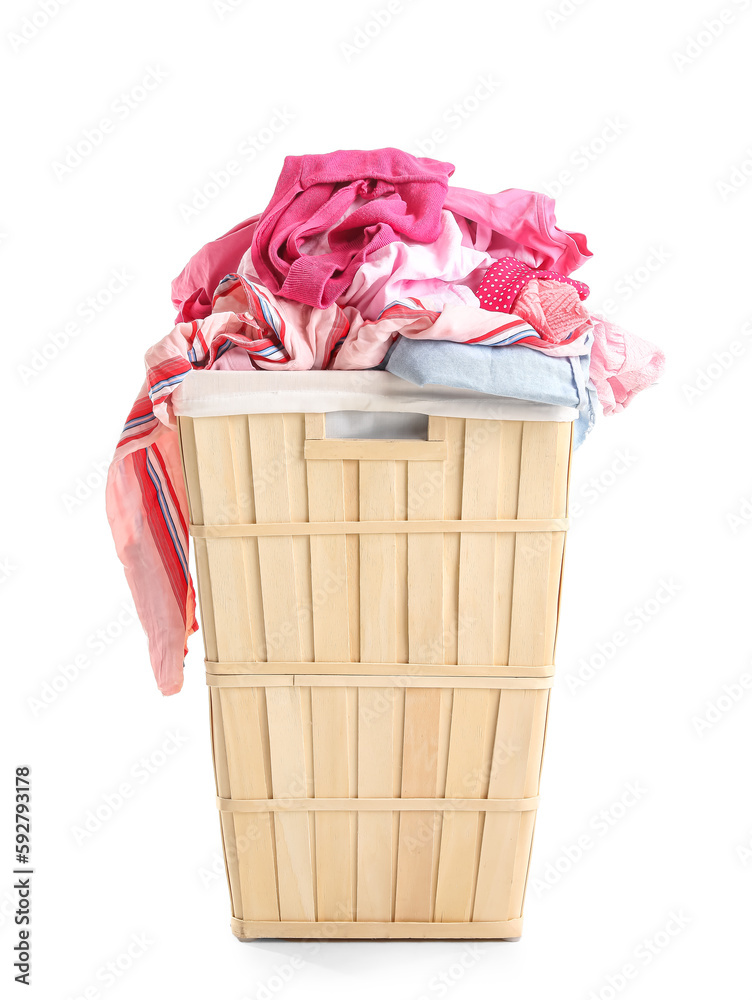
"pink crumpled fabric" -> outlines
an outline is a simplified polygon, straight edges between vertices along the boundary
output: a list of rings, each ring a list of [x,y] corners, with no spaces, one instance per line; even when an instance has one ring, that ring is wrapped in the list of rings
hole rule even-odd
[[[637,393],[653,384],[663,373],[665,366],[665,354],[654,345],[608,321],[604,316],[593,314],[591,320],[595,339],[591,351],[590,376],[595,386],[599,400],[606,415],[622,411]]]
[[[553,199],[541,193],[518,189],[508,189],[493,195],[457,187],[450,187],[443,208],[453,212],[462,232],[462,242],[495,258],[513,256],[534,268],[549,269],[567,276],[592,256],[583,234],[561,230],[556,223]]]
[[[376,319],[391,303],[408,298],[417,298],[428,308],[439,311],[448,304],[479,307],[478,298],[466,283],[477,272],[482,273],[493,260],[488,254],[462,245],[462,236],[459,226],[450,212],[442,211],[441,216],[441,231],[434,243],[424,244],[406,239],[394,242],[370,255],[356,273],[350,286],[336,301],[341,308],[352,306],[366,319]]]
[[[431,243],[439,236],[441,212],[454,165],[426,158],[418,158],[393,147],[369,151],[341,150],[329,154],[286,157],[272,199],[259,220],[251,245],[252,261],[260,279],[268,290],[298,302],[325,310],[349,287],[356,271],[373,252],[405,236],[421,243]]]
[[[228,274],[237,272],[240,261],[250,245],[260,215],[256,215],[238,224],[222,236],[206,244],[193,256],[172,283],[171,292],[172,301],[177,310],[175,324],[206,318],[212,311],[213,296],[222,279]]]

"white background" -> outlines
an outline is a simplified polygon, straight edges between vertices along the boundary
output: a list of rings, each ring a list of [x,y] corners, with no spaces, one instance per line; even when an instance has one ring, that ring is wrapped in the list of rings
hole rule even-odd
[[[0,981],[4,995],[138,997],[384,996],[639,997],[742,994],[747,980],[752,841],[748,770],[752,694],[739,683],[751,671],[749,638],[752,475],[749,466],[752,303],[749,296],[752,129],[750,122],[752,4],[695,0],[530,0],[526,3],[401,0],[388,24],[360,49],[347,50],[384,0],[366,3],[181,0],[69,1],[47,20],[33,0],[13,1],[2,8],[2,111],[3,431],[2,596],[6,687],[1,712]],[[568,170],[556,207],[561,226],[586,233],[595,257],[577,274],[592,287],[591,307],[611,300],[613,319],[663,347],[669,360],[664,382],[600,425],[576,457],[572,497],[582,508],[570,533],[555,686],[523,935],[518,943],[329,943],[313,951],[296,942],[239,944],[232,936],[215,809],[200,635],[193,639],[183,694],[164,700],[153,683],[143,634],[127,613],[128,593],[104,515],[103,471],[142,379],[144,350],[172,328],[169,283],[196,249],[267,204],[285,154],[392,145],[416,152],[437,127],[445,131],[433,154],[456,163],[455,184],[490,191],[516,186],[547,191]],[[12,775],[22,762],[33,766],[34,978],[30,991],[11,981]],[[185,207],[278,110],[292,120],[188,221]],[[124,781],[134,793],[101,829],[77,843],[75,828]],[[96,149],[67,171],[54,166],[106,116],[115,124]],[[149,942],[128,971],[108,986],[99,970],[126,952],[135,934]],[[172,732],[186,741],[152,775],[138,769]],[[32,358],[75,320],[79,333],[29,375]],[[484,77],[494,89],[458,126],[453,104],[466,102]],[[54,698],[47,688],[77,656],[88,665]],[[629,809],[618,805],[630,782],[641,790]],[[113,271],[126,272],[125,288],[106,294]],[[684,927],[674,935],[659,933],[680,910]],[[585,835],[590,846],[576,862],[570,847]],[[590,663],[592,678],[573,691],[572,680]],[[146,96],[137,86],[150,73],[159,82]],[[739,701],[724,698],[724,685],[739,685]],[[617,631],[627,635],[621,649],[608,646]],[[628,982],[618,977],[627,962],[637,971]]]

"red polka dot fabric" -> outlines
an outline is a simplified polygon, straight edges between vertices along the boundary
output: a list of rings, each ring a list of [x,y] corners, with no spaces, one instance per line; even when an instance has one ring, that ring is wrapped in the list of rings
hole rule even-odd
[[[549,270],[537,270],[513,257],[505,257],[493,263],[488,269],[476,293],[482,309],[507,313],[512,313],[514,303],[521,290],[530,280],[537,279],[554,280],[572,285],[576,289],[581,300],[587,299],[590,291],[588,286],[583,283]]]

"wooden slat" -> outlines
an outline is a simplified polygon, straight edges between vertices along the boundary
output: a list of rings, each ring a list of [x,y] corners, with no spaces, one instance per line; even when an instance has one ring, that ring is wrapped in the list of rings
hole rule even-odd
[[[308,439],[305,445],[305,456],[308,460],[407,461],[441,461],[447,458],[447,446],[445,441],[427,441],[400,439],[326,439],[322,440]]]
[[[444,662],[448,664],[457,664],[458,639],[460,540],[460,535],[444,534]],[[460,418],[446,418],[446,434],[449,452],[449,456],[444,468],[444,518],[457,521],[462,518],[462,502],[465,432],[465,420]]]
[[[395,538],[395,604],[396,618],[394,627],[395,631],[395,658],[398,662],[407,663],[409,656],[408,593],[408,549],[409,535],[403,531],[397,531]],[[412,464],[404,461],[394,462],[395,470],[395,522],[400,528],[409,529],[408,520],[408,466]]]
[[[350,795],[348,734],[349,726],[347,688],[311,688],[313,736],[314,790],[316,796],[344,797]],[[340,920],[353,920],[352,843],[350,817],[347,812],[327,812],[315,817],[316,843],[317,911],[319,921]]]
[[[351,657],[349,619],[347,550],[345,535],[312,536],[310,540],[313,604],[313,623],[315,658],[326,660],[332,659],[349,661]],[[343,521],[345,516],[343,463],[339,461],[307,463],[309,516],[310,521]]]
[[[408,539],[408,610],[409,658],[411,662],[444,663],[444,628],[443,609],[444,587],[444,544],[442,534],[409,534]],[[442,519],[444,510],[443,491],[443,463],[408,463],[408,521]]]
[[[516,535],[514,579],[509,656],[510,660],[521,665],[551,662],[556,623],[558,589],[564,538],[547,533],[523,533]],[[558,503],[565,503],[565,494],[561,484],[566,482],[570,427],[566,424],[526,422],[523,430],[518,512],[520,518],[553,516]]]
[[[362,662],[395,661],[397,648],[395,632],[396,620],[396,540],[393,532],[375,535],[360,535],[360,656]],[[360,521],[395,519],[395,462],[360,462],[359,476]]]
[[[406,812],[400,815],[396,884],[395,921],[425,921],[431,919],[431,904],[434,858],[439,832],[440,813]],[[438,794],[437,782],[440,729],[440,692],[434,689],[411,689],[405,691],[404,730],[402,753],[402,782],[401,793],[403,797],[432,797]]]
[[[474,939],[493,940],[516,939],[521,935],[522,920],[438,924],[425,922],[404,922],[400,923],[376,921],[352,922],[329,922],[324,925],[301,922],[284,922],[244,921],[233,918],[231,922],[233,933],[242,940],[251,940],[269,938],[329,940],[334,939]]]
[[[313,687],[341,686],[350,687],[389,687],[398,690],[405,688],[438,688],[527,689],[549,688],[552,684],[552,677],[517,677],[458,675],[447,673],[441,676],[428,674],[408,676],[404,674],[392,675],[376,672],[356,674],[351,670],[344,673],[260,674],[206,674],[206,681],[209,686],[220,687],[271,687],[282,686]],[[346,664],[350,668],[369,666],[369,664]],[[325,664],[317,664],[320,668]]]
[[[190,525],[190,535],[196,538],[227,538],[273,536],[303,536],[356,534],[415,533],[437,533],[448,534],[459,532],[463,534],[509,532],[507,533],[566,531],[569,525],[566,518],[501,519],[495,518],[468,519],[458,520],[428,520],[409,525],[403,520],[373,520],[343,524],[342,520],[317,522],[313,525],[306,522]],[[399,466],[406,463],[390,463]]]
[[[305,812],[343,812],[363,814],[420,811],[424,812],[441,811],[446,807],[457,811],[470,813],[525,812],[536,810],[539,803],[537,796],[518,799],[454,798],[447,800],[443,797],[428,798],[424,797],[360,797],[356,796],[330,797],[317,796],[310,798],[265,798],[244,800],[216,798],[219,811],[231,813],[253,813],[272,812],[279,815],[292,815]]]
[[[213,417],[197,419],[193,424],[199,473],[202,514],[209,522],[227,525],[254,522],[253,510],[239,485],[250,479],[247,439],[238,441],[238,418]],[[249,605],[248,583],[251,573],[247,548],[228,538],[214,541],[206,546],[206,557],[211,587],[214,628],[218,657],[222,659],[246,659],[252,649],[256,655],[260,651],[261,641],[254,642]]]
[[[501,692],[488,791],[489,798],[537,795],[545,729],[548,692],[540,691],[511,690]],[[527,870],[532,837],[532,820],[503,814],[485,816],[473,920],[504,919],[521,913],[520,873]]]
[[[325,413],[307,413],[305,416],[305,435],[306,439],[323,439],[325,436]]]
[[[210,690],[212,745],[217,793],[220,796],[230,796],[230,786],[220,692]],[[232,914],[236,917],[242,916],[242,897],[234,820],[233,816],[220,813],[220,822],[226,870],[230,892]]]
[[[194,543],[194,556],[196,564],[199,614],[206,656],[218,658],[213,603],[206,540],[195,538]],[[204,520],[200,489],[200,484],[193,418],[181,417],[178,421],[182,464],[185,480],[190,523],[203,524]]]
[[[458,663],[493,663],[494,612],[495,540],[493,535],[462,533],[460,548]],[[462,519],[494,518],[498,516],[498,489],[501,434],[499,421],[479,420],[466,420],[462,506]]]
[[[407,664],[396,662],[368,663],[368,673],[374,675],[396,675],[399,679],[400,686],[410,684],[413,679],[424,675],[449,678],[478,676],[518,678],[553,677],[554,669],[553,664],[531,667],[520,667],[515,665],[499,666],[492,664],[464,664],[422,663],[412,662]],[[279,661],[272,663],[261,661],[214,661],[206,660],[207,676],[238,676],[247,675],[251,684],[254,676],[295,674],[300,675],[336,674],[340,675],[359,674],[363,668],[361,662],[323,661],[306,662],[288,661]]]
[[[268,797],[271,789],[266,741],[265,704],[263,689],[220,689],[220,698],[225,739],[230,793],[233,798],[243,799]],[[238,814],[233,815],[235,829],[243,919],[279,920],[272,820],[268,814]]]
[[[362,688],[358,692],[358,797],[391,798],[393,789],[394,725],[394,700],[398,692],[393,688],[374,688]],[[393,880],[393,818],[390,812],[371,814],[361,814],[358,818],[357,920],[390,920],[392,916]]]
[[[393,535],[361,536],[359,556],[360,578],[360,658],[362,663],[379,662],[384,656],[396,662],[398,653],[397,632],[397,544]],[[357,835],[358,851],[358,920],[388,920],[392,916],[394,833],[394,824],[391,814],[360,816]],[[390,693],[381,688],[359,689],[358,736],[359,743],[358,766],[359,772],[358,795],[391,796],[393,780],[394,726],[393,704],[384,705],[383,700]],[[394,462],[364,462],[359,465],[359,519],[390,519],[396,516],[396,471]]]
[[[360,661],[360,587],[359,583],[360,565],[360,542],[357,535],[346,535],[347,579],[350,657],[351,661]],[[355,461],[343,461],[345,520],[356,522],[359,518],[359,463]]]
[[[287,471],[290,519],[295,523],[309,520],[307,475],[303,452],[305,437],[305,414],[284,414],[284,428],[287,453]],[[305,536],[293,538],[293,552],[301,659],[309,661],[314,659],[314,605],[312,591],[311,543]]]
[[[444,814],[434,919],[438,921],[455,921],[470,920],[479,842],[483,819],[479,813],[467,813],[455,810],[449,801]],[[481,798],[483,791],[483,780],[489,716],[492,707],[491,696],[487,690],[457,690],[454,695],[445,796],[450,800],[454,797]]]
[[[266,690],[273,794],[275,798],[294,800],[306,798],[308,794],[308,785],[305,756],[300,690],[290,687],[275,687]],[[276,850],[280,916],[281,920],[316,920],[314,896],[313,863],[311,848],[311,827],[314,820],[305,814],[281,814],[275,818]]]
[[[494,650],[493,663],[506,665],[510,664],[509,650],[514,572],[515,535],[499,533],[496,537],[496,560],[494,584]],[[499,466],[499,501],[498,514],[501,519],[517,518],[523,423],[519,421],[504,421],[501,426],[501,452]]]
[[[267,660],[301,660],[301,649],[299,635],[293,543],[291,536],[259,537],[258,542],[261,588],[266,635]],[[253,483],[257,522],[262,523],[290,522],[290,505],[286,464],[286,442],[283,416],[278,414],[252,415],[248,419],[253,469]]]

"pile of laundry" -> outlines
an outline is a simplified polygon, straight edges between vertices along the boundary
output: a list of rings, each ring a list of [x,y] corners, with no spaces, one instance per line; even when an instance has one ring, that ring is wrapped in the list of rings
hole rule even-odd
[[[187,636],[196,630],[194,592],[188,569],[187,508],[170,395],[193,369],[259,370],[385,369],[417,385],[436,384],[577,408],[576,443],[581,443],[599,413],[617,413],[663,373],[662,351],[585,309],[589,288],[570,275],[591,256],[583,235],[558,229],[551,198],[515,188],[489,195],[449,185],[453,165],[388,149],[287,157],[272,198],[265,211],[242,222],[195,254],[171,286],[177,313],[175,329],[146,353],[147,380],[128,418],[108,475],[107,509],[116,545],[149,642],[152,665],[163,693],[180,689]]]

